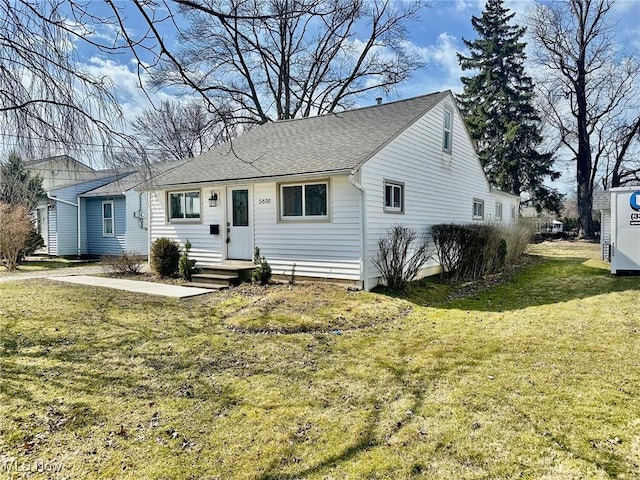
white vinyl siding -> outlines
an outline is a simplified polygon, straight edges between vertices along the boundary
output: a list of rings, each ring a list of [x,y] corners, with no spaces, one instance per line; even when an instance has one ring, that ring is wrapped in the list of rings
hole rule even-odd
[[[148,192],[140,193],[134,190],[130,190],[125,193],[126,209],[126,234],[125,247],[126,251],[142,255],[148,255]]]
[[[258,247],[269,263],[274,274],[290,275],[295,262],[295,274],[300,277],[332,278],[356,281],[360,280],[361,251],[360,243],[362,228],[360,222],[361,209],[360,192],[351,184],[346,176],[336,176],[329,179],[327,214],[329,221],[303,223],[280,220],[278,200],[281,185],[274,182],[253,183],[252,204],[253,244]],[[188,238],[193,246],[189,256],[197,261],[199,266],[212,266],[225,260],[225,241],[226,203],[223,195],[219,196],[218,207],[204,206],[202,213],[202,224],[177,223],[167,222],[162,199],[168,198],[164,192],[152,192],[150,196],[151,221],[149,225],[151,241],[161,237],[171,238],[181,243]],[[209,224],[217,224],[221,226],[219,235],[209,235]],[[223,191],[224,187],[216,186],[216,191]],[[321,182],[309,181],[304,183],[316,184]]]
[[[190,257],[197,260],[199,265],[214,265],[222,261],[222,234],[216,235],[210,235],[209,224],[219,224],[221,233],[223,229],[222,224],[224,216],[223,207],[224,202],[218,201],[218,207],[209,207],[208,203],[201,211],[201,222],[168,222],[167,191],[155,191],[149,193],[150,220],[148,225],[151,242],[160,237],[170,238],[182,244],[188,239],[192,245]]]
[[[294,262],[296,275],[300,277],[333,278],[356,281],[360,279],[360,260],[361,254],[360,241],[361,233],[360,216],[361,208],[359,191],[353,187],[346,176],[338,176],[329,178],[327,221],[303,223],[279,220],[279,212],[275,196],[280,194],[280,185],[271,182],[254,184],[254,245],[258,246],[272,268],[274,274],[290,275]],[[312,184],[320,182],[308,181]]]
[[[485,199],[493,207],[488,183],[467,134],[460,115],[454,113],[451,126],[452,142],[456,147],[450,155],[442,150],[443,118],[446,100],[434,107],[362,166],[359,180],[366,192],[366,260],[364,264],[365,288],[370,289],[379,282],[379,273],[370,260],[377,254],[379,238],[386,236],[388,228],[395,224],[401,223],[416,230],[420,234],[429,234],[431,225],[442,223],[469,223],[472,219],[471,203],[473,198]],[[386,178],[404,183],[404,216],[387,215],[381,207],[384,203],[384,190],[380,187]],[[424,266],[437,266],[435,259]]]

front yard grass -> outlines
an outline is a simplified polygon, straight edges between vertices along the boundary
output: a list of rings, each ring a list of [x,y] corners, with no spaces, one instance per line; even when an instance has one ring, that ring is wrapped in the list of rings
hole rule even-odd
[[[63,258],[49,258],[51,259],[35,260],[25,260],[18,265],[16,272],[23,272],[42,271],[81,266],[87,262],[80,262]],[[8,272],[5,266],[0,265],[0,276],[11,275],[13,272]]]
[[[174,300],[36,280],[0,284],[0,463],[1,475],[42,462],[60,472],[34,473],[34,478],[138,478],[345,479],[380,478],[471,479],[520,478],[545,479],[640,478],[640,277],[610,277],[606,264],[597,261],[598,245],[575,244],[577,249],[545,245],[531,249],[539,258],[510,281],[463,298],[447,300],[440,286],[434,286],[435,303],[426,294],[400,299],[379,294],[346,292],[343,287],[301,285],[238,289],[204,297]]]

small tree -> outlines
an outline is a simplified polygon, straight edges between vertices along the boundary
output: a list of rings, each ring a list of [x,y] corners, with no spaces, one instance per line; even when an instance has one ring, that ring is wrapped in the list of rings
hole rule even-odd
[[[151,245],[150,258],[151,269],[160,276],[165,277],[173,276],[178,271],[178,267],[180,256],[180,246],[174,241],[164,237],[162,237],[155,240]]]
[[[419,237],[416,231],[403,225],[396,225],[389,228],[386,237],[380,239],[378,243],[379,248],[377,256],[373,262],[380,272],[384,282],[389,288],[398,291],[405,291],[408,284],[415,279],[420,269],[432,257],[432,252],[425,237]]]
[[[16,269],[21,253],[29,238],[33,229],[33,223],[29,214],[29,210],[24,205],[12,205],[0,202],[0,257],[7,270],[12,271]]]
[[[260,250],[256,245],[254,252],[254,256],[253,261],[256,266],[251,275],[252,282],[256,283],[260,283],[262,285],[266,285],[269,281],[272,275],[272,271],[270,266],[265,257],[260,254]]]
[[[194,259],[189,259],[189,253],[191,249],[192,245],[187,238],[185,243],[183,252],[180,258],[178,267],[179,273],[182,278],[187,281],[191,281],[193,273],[197,273],[195,268],[196,260]]]

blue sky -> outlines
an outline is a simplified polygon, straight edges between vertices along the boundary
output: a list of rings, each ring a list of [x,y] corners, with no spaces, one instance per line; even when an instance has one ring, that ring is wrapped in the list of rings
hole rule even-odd
[[[408,24],[410,41],[426,62],[426,67],[416,72],[411,80],[401,85],[386,100],[394,100],[449,89],[458,93],[461,89],[460,79],[461,74],[455,53],[465,51],[461,38],[474,39],[476,35],[471,26],[471,16],[480,16],[485,4],[485,0],[434,0],[431,7],[423,10],[419,21]],[[79,52],[82,61],[93,74],[111,76],[122,103],[126,117],[131,118],[149,105],[148,100],[138,87],[135,65],[132,59],[122,55],[116,56],[100,55],[88,49],[82,48]],[[620,41],[630,45],[640,52],[640,0],[618,0],[614,9]],[[515,21],[519,23],[524,21],[524,17],[533,2],[529,1],[507,0],[504,4],[516,13]],[[160,92],[151,95],[154,101],[168,97],[166,93]],[[364,104],[373,102],[374,98],[365,98],[360,102]]]
[[[464,52],[463,37],[470,40],[476,38],[476,34],[471,25],[471,16],[480,16],[485,4],[485,0],[434,0],[431,7],[423,10],[419,21],[408,24],[411,45],[422,57],[426,63],[426,67],[416,72],[411,80],[401,85],[383,100],[390,101],[450,89],[457,93],[461,91],[460,77],[462,73],[459,69],[456,52]],[[150,106],[146,96],[137,85],[138,81],[135,62],[125,55],[114,56],[100,55],[93,51],[82,48],[78,51],[82,61],[92,74],[110,76],[115,85],[126,119],[130,120]],[[623,45],[640,53],[640,0],[617,0],[613,12],[613,21],[617,23],[618,41]],[[525,15],[534,3],[530,1],[506,0],[505,6],[516,13],[515,23],[524,24]],[[566,171],[559,185],[563,191],[569,191],[574,185],[573,175]],[[168,92],[155,92],[150,95],[154,102],[171,97]],[[360,99],[358,103],[362,105],[373,104],[378,94],[372,93],[370,97]],[[534,48],[530,43],[528,49]]]

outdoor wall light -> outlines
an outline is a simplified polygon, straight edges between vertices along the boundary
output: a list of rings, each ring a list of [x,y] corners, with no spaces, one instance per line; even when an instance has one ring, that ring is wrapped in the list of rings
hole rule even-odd
[[[209,206],[212,207],[216,207],[217,205],[218,196],[216,192],[212,190],[209,199]]]

